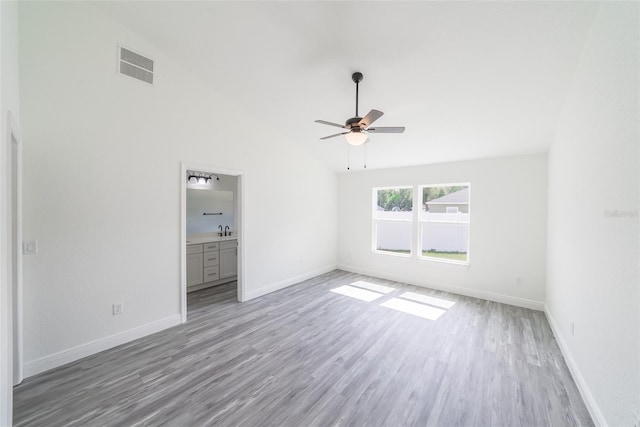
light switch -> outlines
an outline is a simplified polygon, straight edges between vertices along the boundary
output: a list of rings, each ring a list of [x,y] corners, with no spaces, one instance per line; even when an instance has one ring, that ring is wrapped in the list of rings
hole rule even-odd
[[[28,255],[33,254],[37,254],[38,252],[38,244],[37,240],[32,240],[34,241],[27,241],[23,242],[23,254]]]

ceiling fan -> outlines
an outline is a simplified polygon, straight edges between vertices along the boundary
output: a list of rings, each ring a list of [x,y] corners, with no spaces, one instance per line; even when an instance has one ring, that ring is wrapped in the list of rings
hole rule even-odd
[[[352,145],[360,145],[366,142],[368,138],[368,133],[403,133],[406,127],[370,127],[374,122],[381,117],[384,113],[378,110],[373,109],[363,117],[359,117],[358,112],[358,94],[359,84],[363,79],[363,74],[359,72],[352,73],[352,81],[356,84],[356,112],[355,117],[349,118],[344,125],[339,124],[322,120],[316,120],[314,122],[342,128],[347,130],[347,131],[320,138],[322,140],[344,135],[348,143]]]

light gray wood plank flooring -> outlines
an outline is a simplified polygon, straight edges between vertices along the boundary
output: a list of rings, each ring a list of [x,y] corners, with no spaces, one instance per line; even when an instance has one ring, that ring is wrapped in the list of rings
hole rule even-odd
[[[187,323],[81,360],[28,379],[14,389],[14,422],[16,426],[340,426],[585,426],[593,425],[542,312],[440,292],[337,270],[246,303],[235,302],[235,283],[189,293],[189,319]],[[435,321],[380,306],[408,291],[456,302]],[[367,303],[329,290],[358,281],[393,287],[393,291]]]

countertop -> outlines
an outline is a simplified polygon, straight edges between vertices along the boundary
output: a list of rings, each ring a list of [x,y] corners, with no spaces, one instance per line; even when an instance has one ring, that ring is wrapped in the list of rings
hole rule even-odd
[[[194,244],[201,244],[205,243],[218,242],[231,240],[235,240],[239,237],[235,234],[232,236],[220,236],[216,233],[211,234],[191,236],[187,237],[186,242],[187,245]]]

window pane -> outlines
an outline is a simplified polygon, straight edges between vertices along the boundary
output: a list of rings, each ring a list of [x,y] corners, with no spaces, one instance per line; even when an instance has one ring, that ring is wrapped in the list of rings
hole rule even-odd
[[[469,224],[426,222],[421,225],[422,252],[422,256],[443,259],[459,261],[467,261],[468,243]]]
[[[411,214],[413,207],[413,196],[412,188],[400,188],[396,189],[378,189],[376,192],[376,203],[374,215],[376,218],[385,219],[400,219],[412,220],[412,215]]]
[[[411,254],[412,229],[413,226],[411,222],[397,222],[377,221],[375,225],[376,229],[376,250],[404,254]]]
[[[466,215],[468,223],[469,205],[469,187],[464,185],[458,185],[456,186],[432,186],[422,187],[422,207],[420,219],[424,221],[429,221],[433,220],[442,221],[457,221],[464,220],[464,217],[456,217],[461,213]]]
[[[419,216],[421,223],[419,240],[421,251],[421,256],[436,259],[464,262],[468,262],[468,245],[470,210],[470,188],[468,184],[454,185],[426,186],[421,187],[421,208]]]

